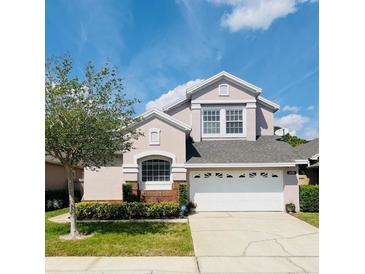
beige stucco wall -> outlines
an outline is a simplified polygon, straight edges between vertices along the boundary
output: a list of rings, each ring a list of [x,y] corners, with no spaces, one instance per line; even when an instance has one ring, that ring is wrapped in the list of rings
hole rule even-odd
[[[255,101],[255,96],[248,90],[243,89],[243,88],[238,86],[234,83],[226,79],[222,79],[192,94],[192,102],[193,104],[195,100],[218,100],[222,101],[223,104],[225,102],[223,101],[238,100],[244,100]],[[219,85],[222,84],[228,84],[229,86],[229,96],[220,96],[219,93]]]
[[[137,127],[144,135],[139,137],[134,143],[131,151],[119,156],[111,163],[105,166],[95,170],[89,169],[85,169],[84,176],[85,185],[84,190],[84,200],[122,200],[122,183],[129,181],[138,181],[139,173],[137,164],[139,163],[138,159],[134,159],[141,153],[147,153],[154,151],[158,151],[173,155],[174,161],[171,158],[172,168],[172,180],[186,180],[186,173],[181,171],[181,168],[176,168],[176,166],[182,166],[185,162],[185,147],[186,136],[185,132],[155,117],[151,119],[147,119]],[[160,145],[149,145],[149,128],[156,128],[160,129]],[[132,167],[125,172],[123,172],[127,166]]]
[[[168,152],[176,156],[176,163],[185,163],[186,155],[186,151],[185,147],[186,136],[185,132],[175,126],[169,124],[163,121],[158,118],[154,117],[151,119],[149,119],[143,122],[138,128],[144,135],[139,137],[133,144],[133,149],[129,152],[126,153],[122,156],[124,157],[123,164],[135,164],[134,157],[135,156],[143,152],[153,151],[158,150]],[[156,128],[160,129],[160,145],[149,145],[149,129]]]
[[[273,111],[258,102],[256,105],[256,131],[257,135],[273,135],[274,133],[274,115]]]
[[[284,204],[291,203],[291,202],[295,204],[296,210],[298,212],[300,211],[299,200],[299,196],[298,169],[297,167],[293,167],[289,168],[285,168],[283,176],[284,182]],[[296,171],[296,175],[289,175],[288,176],[287,171]]]
[[[246,137],[248,141],[255,141],[256,139],[256,104],[251,103],[246,106]]]
[[[89,168],[85,168],[84,173],[84,193],[83,200],[122,200],[122,156],[118,156],[113,162],[105,166],[98,169],[93,170]]]
[[[194,142],[200,142],[201,140],[201,106],[199,105],[193,104],[192,107],[192,126],[191,124],[192,129],[190,135]]]
[[[165,112],[170,115],[176,119],[188,125],[191,125],[192,123],[192,113],[190,107],[190,101],[187,101],[181,105],[174,108],[168,111]]]
[[[67,190],[67,176],[63,166],[57,164],[45,162],[45,190]],[[78,180],[83,178],[83,169],[79,168],[75,169],[75,181],[79,181]],[[74,187],[78,189],[82,187],[81,186],[80,183],[76,183]]]

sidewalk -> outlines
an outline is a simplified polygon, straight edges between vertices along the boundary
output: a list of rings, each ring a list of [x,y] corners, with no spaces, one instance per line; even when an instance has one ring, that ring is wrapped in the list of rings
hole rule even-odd
[[[163,274],[168,273],[199,273],[197,262],[195,257],[46,257],[46,274],[74,274],[78,273],[87,274],[144,274],[155,274],[159,273]]]
[[[46,257],[46,273],[49,274],[165,274],[170,273],[174,274],[223,273],[275,274],[288,274],[317,273],[316,269],[311,271],[314,259],[318,265],[318,258],[313,258],[293,257],[289,259],[284,257],[187,257]],[[305,269],[297,264],[307,267]]]

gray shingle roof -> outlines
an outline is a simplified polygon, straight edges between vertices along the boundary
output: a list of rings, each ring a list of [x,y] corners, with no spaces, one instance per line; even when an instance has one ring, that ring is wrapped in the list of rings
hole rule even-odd
[[[319,138],[317,138],[312,140],[307,143],[298,146],[294,149],[296,150],[298,154],[307,159],[319,153]]]
[[[187,163],[191,164],[202,163],[273,163],[292,162],[297,159],[302,159],[298,154],[295,149],[285,142],[280,140],[280,137],[276,136],[261,136],[256,141],[238,140],[231,140],[203,141],[194,143],[189,141],[187,145]]]

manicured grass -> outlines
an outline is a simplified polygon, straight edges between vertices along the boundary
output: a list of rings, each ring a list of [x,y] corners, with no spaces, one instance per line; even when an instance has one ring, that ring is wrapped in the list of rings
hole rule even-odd
[[[59,240],[59,236],[69,233],[69,224],[60,224],[49,221],[48,218],[61,214],[66,213],[68,209],[62,209],[56,211],[46,212],[45,228],[46,232],[46,246],[45,255],[48,256],[190,256],[194,255],[192,240],[188,223],[174,223],[152,222],[139,223],[135,222],[125,223],[112,222],[100,223],[79,223],[78,226],[80,232],[93,234],[93,236],[82,240],[72,241]]]
[[[318,213],[301,212],[294,214],[294,216],[314,226],[318,228],[319,226],[319,213]]]

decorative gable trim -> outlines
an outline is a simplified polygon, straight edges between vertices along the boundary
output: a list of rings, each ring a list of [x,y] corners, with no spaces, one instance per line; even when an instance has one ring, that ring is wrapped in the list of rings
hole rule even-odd
[[[281,107],[277,104],[261,96],[258,96],[257,99],[258,102],[266,106],[275,111],[279,110],[280,108]]]
[[[191,131],[191,127],[188,125],[182,122],[163,112],[157,109],[153,109],[138,116],[136,117],[142,119],[142,121],[137,123],[135,126],[136,126],[144,120],[148,119],[152,117],[157,117],[166,122],[171,124],[184,131],[187,132]]]
[[[225,71],[223,71],[206,80],[199,83],[187,89],[187,95],[190,95],[215,82],[223,78],[226,78],[230,80],[240,86],[249,89],[253,94],[258,95],[261,93],[262,89],[237,77]]]

